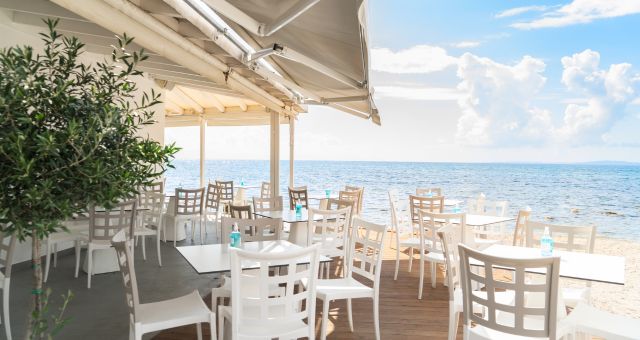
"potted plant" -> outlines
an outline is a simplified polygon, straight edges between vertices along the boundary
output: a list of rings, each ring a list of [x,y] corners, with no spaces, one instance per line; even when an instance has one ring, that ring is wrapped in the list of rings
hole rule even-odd
[[[165,146],[141,134],[141,126],[154,123],[152,107],[159,103],[160,95],[154,92],[140,93],[133,79],[142,75],[136,65],[148,58],[143,52],[128,52],[126,47],[133,39],[126,36],[118,39],[110,58],[94,64],[84,64],[79,59],[83,52],[83,45],[77,38],[61,36],[56,30],[57,21],[47,20],[48,32],[41,34],[44,45],[43,53],[37,53],[29,46],[18,46],[0,50],[0,189],[0,228],[17,236],[19,240],[31,239],[33,270],[33,306],[26,338],[37,339],[48,337],[63,324],[60,316],[53,317],[53,326],[46,315],[47,293],[43,286],[41,259],[41,241],[51,233],[66,229],[61,223],[92,204],[110,207],[119,200],[134,197],[140,187],[161,176],[178,150],[174,145]]]

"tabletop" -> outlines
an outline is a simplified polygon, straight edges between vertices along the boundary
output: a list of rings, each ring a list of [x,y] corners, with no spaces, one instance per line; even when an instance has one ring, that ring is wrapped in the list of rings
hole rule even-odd
[[[205,245],[181,246],[176,248],[185,259],[199,274],[229,272],[230,270],[230,261],[229,250],[230,246],[227,244],[209,244]],[[301,249],[302,247],[284,240],[279,240],[275,241],[243,242],[240,248],[247,251],[266,253],[281,253],[293,250]],[[242,264],[243,269],[254,269],[258,267],[257,263],[248,261],[244,261]],[[324,256],[320,256],[320,262],[331,262],[330,258]],[[308,263],[308,259],[301,259],[298,264],[303,264]]]
[[[296,215],[295,210],[285,210],[269,211],[259,212],[253,213],[257,216],[269,218],[280,218],[286,223],[303,223],[308,222],[308,209],[302,208],[300,215]],[[322,217],[319,216],[315,219],[319,221],[322,220]]]
[[[467,226],[485,226],[511,221],[515,221],[515,217],[507,217],[484,215],[466,214],[466,222],[465,220]],[[436,222],[443,222],[444,220],[439,219],[435,219]],[[452,220],[452,223],[458,223],[454,220]]]
[[[555,250],[553,256],[560,256],[560,264],[559,273],[561,277],[597,282],[624,285],[625,279],[625,257]],[[492,256],[528,259],[541,257],[541,253],[539,248],[532,248],[493,244],[482,251]],[[544,269],[531,269],[530,273],[544,273]]]

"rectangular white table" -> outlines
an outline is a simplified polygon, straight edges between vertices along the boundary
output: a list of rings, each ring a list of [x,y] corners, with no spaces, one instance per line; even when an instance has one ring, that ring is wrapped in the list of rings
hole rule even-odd
[[[274,218],[281,218],[286,223],[290,224],[289,241],[296,244],[304,246],[307,246],[308,230],[307,231],[308,223],[308,209],[302,208],[300,215],[296,214],[294,210],[289,210],[289,209],[274,211],[256,212],[255,215],[259,217]],[[316,220],[321,220],[321,218],[317,216]]]
[[[228,244],[208,244],[206,245],[182,246],[176,248],[179,252],[198,274],[217,273],[230,272],[230,259],[229,250],[230,248]],[[301,249],[301,247],[284,240],[270,241],[246,242],[242,243],[240,249],[257,252],[266,253],[281,253],[289,251]],[[257,268],[257,263],[253,262],[245,261],[241,264],[243,269],[253,269]],[[331,262],[330,258],[321,255],[320,262]],[[301,259],[298,264],[305,264],[310,263],[308,259]]]
[[[589,281],[623,285],[625,281],[625,257],[554,250],[553,256],[560,256],[560,264],[559,273],[561,277]],[[531,248],[493,244],[482,251],[492,256],[522,259],[541,258],[541,250],[538,248]],[[543,274],[545,270],[537,269],[531,269],[531,273]],[[479,265],[476,261],[474,265]]]
[[[507,217],[484,215],[466,214],[466,225],[471,226],[485,226],[502,223],[516,220],[514,217]]]

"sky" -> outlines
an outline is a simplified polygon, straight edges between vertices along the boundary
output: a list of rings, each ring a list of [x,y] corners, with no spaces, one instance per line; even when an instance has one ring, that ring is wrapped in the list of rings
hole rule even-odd
[[[640,0],[492,1],[488,0],[442,1],[415,1],[369,0],[369,28],[371,75],[374,97],[382,118],[382,126],[327,107],[309,105],[309,112],[301,115],[296,126],[295,159],[460,162],[577,162],[611,160],[640,162],[640,43]],[[208,127],[206,159],[269,159],[269,135],[267,127]],[[177,158],[198,159],[198,128],[174,128],[165,130],[165,139],[185,148]],[[281,128],[281,159],[288,159],[288,134],[286,125]]]

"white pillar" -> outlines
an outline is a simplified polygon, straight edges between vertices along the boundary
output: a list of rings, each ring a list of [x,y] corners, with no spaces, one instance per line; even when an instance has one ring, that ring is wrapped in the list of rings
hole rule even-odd
[[[201,116],[200,121],[200,187],[204,187],[205,183],[205,152],[206,136],[206,132],[207,122],[205,118]]]
[[[280,116],[279,112],[271,112],[270,127],[270,181],[272,193],[275,197],[280,195],[279,182],[279,163],[280,159],[279,152],[280,142],[279,137],[280,131],[279,119],[280,121]]]
[[[295,117],[290,116],[289,119],[289,186],[294,187],[294,161],[295,129]]]

